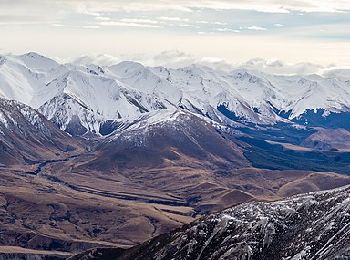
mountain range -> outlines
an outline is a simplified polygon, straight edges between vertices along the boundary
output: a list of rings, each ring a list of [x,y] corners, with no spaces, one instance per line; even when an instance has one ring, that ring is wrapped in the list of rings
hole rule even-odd
[[[276,224],[282,227],[291,224],[298,215],[286,216],[280,209],[298,210],[293,203],[296,199],[284,199],[297,194],[327,190],[350,184],[350,75],[345,71],[328,71],[325,75],[282,76],[241,68],[226,72],[197,65],[176,69],[161,67],[148,67],[128,60],[112,66],[61,64],[50,58],[32,52],[22,55],[5,55],[0,58],[0,254],[18,257],[24,256],[64,258],[94,247],[112,247],[121,252],[164,233],[170,234],[164,240],[173,243],[174,229],[190,223],[204,217],[203,225],[224,215],[233,218],[232,212],[212,214],[233,206],[232,211],[245,211],[244,206],[257,211],[261,207],[267,210],[260,217],[271,213],[282,220]],[[250,249],[240,253],[263,259],[269,251],[259,255],[252,245],[245,243]],[[154,246],[165,254],[172,254],[174,248],[161,249]],[[306,223],[312,227],[321,213]],[[320,213],[324,207],[324,215],[334,208],[320,206]],[[308,259],[308,251],[299,259]],[[345,193],[346,189],[329,193]],[[310,244],[310,250],[320,249]],[[219,254],[223,258],[229,250]],[[268,203],[281,199],[281,203]],[[260,231],[262,224],[256,219]],[[181,232],[185,232],[188,226],[184,226]],[[321,200],[323,195],[314,195]]]
[[[95,65],[60,64],[53,60],[35,53],[29,53],[19,56],[2,56],[0,60],[0,93],[3,98],[17,100],[39,111],[48,119],[54,122],[62,129],[73,135],[83,135],[90,131],[103,136],[110,133],[101,130],[102,125],[110,120],[120,122],[136,119],[143,114],[164,109],[184,109],[224,125],[232,123],[227,121],[227,117],[245,123],[268,125],[284,122],[297,122],[304,125],[350,127],[340,119],[349,112],[350,103],[349,94],[350,78],[346,72],[328,71],[326,75],[282,76],[272,75],[241,68],[226,72],[219,71],[206,67],[194,65],[178,69],[173,69],[162,67],[147,67],[135,62],[127,61],[115,65],[102,67]]]

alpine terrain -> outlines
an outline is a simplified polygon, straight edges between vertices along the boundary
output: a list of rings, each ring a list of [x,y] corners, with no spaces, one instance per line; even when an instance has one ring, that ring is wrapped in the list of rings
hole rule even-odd
[[[65,259],[74,255],[83,259],[98,256],[126,259],[333,259],[349,257],[349,187],[339,188],[350,184],[350,74],[345,70],[330,70],[320,75],[283,75],[269,74],[243,67],[233,69],[229,72],[198,65],[175,69],[163,67],[148,67],[136,62],[126,61],[110,66],[100,66],[95,64],[61,63],[32,52],[21,55],[0,55],[0,259]]]
[[[257,202],[251,203],[245,203],[199,220],[167,234],[155,238],[141,245],[124,251],[116,249],[94,249],[70,259],[272,259],[346,259],[350,257],[350,221],[349,217],[350,205],[350,186],[343,188],[326,192],[310,193],[289,198],[281,201],[270,203]]]

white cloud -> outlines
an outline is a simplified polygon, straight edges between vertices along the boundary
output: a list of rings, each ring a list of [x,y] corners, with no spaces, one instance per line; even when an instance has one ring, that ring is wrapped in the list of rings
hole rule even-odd
[[[162,26],[151,24],[144,24],[132,22],[113,21],[112,21],[103,21],[105,22],[100,22],[99,25],[104,26],[108,26],[125,27],[131,27],[148,28],[159,28]]]
[[[190,20],[188,18],[174,17],[163,16],[158,18],[161,20],[167,21],[180,22],[189,22]]]
[[[195,65],[204,66],[219,70],[228,71],[232,70],[234,66],[230,63],[221,58],[215,57],[195,57],[190,54],[176,50],[170,50],[168,51],[164,51],[156,55],[147,57],[139,57],[135,59],[131,58],[131,59],[142,63],[148,66],[163,66],[171,68],[181,68],[189,66],[195,64]]]
[[[173,68],[184,67],[194,63],[196,63],[196,59],[191,55],[177,50],[170,50],[168,51],[164,51],[159,54],[155,56],[150,58],[150,64],[154,66],[159,66],[159,65],[171,67]]]
[[[97,20],[102,21],[109,21],[112,19],[109,17],[102,16],[98,16],[94,18]]]
[[[50,1],[34,0],[0,0],[0,12],[1,46],[4,50],[14,52],[23,52],[34,50],[54,56],[74,56],[89,53],[107,52],[117,55],[124,53],[132,54],[139,53],[148,54],[167,49],[180,49],[197,57],[202,56],[224,57],[229,61],[239,62],[254,57],[270,58],[274,57],[291,62],[307,60],[316,63],[328,64],[332,62],[343,65],[349,64],[350,52],[348,37],[349,24],[344,13],[321,14],[309,15],[303,12],[313,12],[322,10],[326,12],[339,12],[350,9],[350,0],[297,0],[293,1],[277,0],[150,0],[54,0]],[[252,12],[235,12],[231,10],[251,10],[263,12],[293,12],[289,15],[259,14]],[[282,23],[286,22],[283,31],[276,22]],[[179,25],[189,27],[180,31]],[[243,33],[233,33],[235,28]],[[100,30],[86,30],[96,28],[100,26]],[[296,16],[304,13],[304,17]],[[249,24],[251,31],[247,33]],[[25,43],[20,39],[26,39]]]
[[[266,31],[268,29],[263,27],[257,26],[253,26],[255,25],[247,27],[248,30],[262,31]]]
[[[92,7],[91,9],[86,6],[82,1],[81,3],[77,3],[76,11],[80,14],[88,15],[92,16],[96,16],[96,17],[100,16],[100,13],[95,11],[93,11]]]
[[[10,22],[0,22],[0,25],[5,26],[20,25],[41,25],[44,23],[32,21],[12,21]],[[50,24],[49,22],[48,24]]]
[[[227,23],[221,22],[217,22],[219,21],[215,22],[212,24],[219,25],[227,25]]]
[[[347,0],[300,0],[296,1],[274,0],[207,0],[203,1],[185,0],[170,1],[156,0],[138,0],[130,1],[124,0],[112,1],[108,0],[102,1],[93,0],[77,1],[66,1],[67,2],[72,2],[77,5],[78,2],[79,11],[91,15],[95,15],[99,12],[120,11],[157,11],[168,10],[188,12],[193,12],[193,10],[200,8],[219,10],[251,10],[270,13],[289,13],[290,11],[311,12],[341,12],[345,10],[350,10],[350,2]]]
[[[333,78],[340,78],[349,79],[350,71],[350,66],[340,66],[342,67],[337,67],[325,68],[322,73],[323,76]]]
[[[29,1],[23,0],[0,0],[0,16],[7,17],[13,21],[2,21],[2,24],[30,24],[30,22],[37,22],[42,24],[63,23],[69,17],[85,15],[95,17],[96,20],[103,21],[111,20],[106,14],[111,15],[115,12],[126,14],[126,12],[149,12],[153,14],[159,12],[165,12],[174,13],[183,12],[187,15],[195,12],[199,8],[211,10],[248,10],[271,13],[282,13],[297,12],[301,15],[305,12],[323,12],[327,13],[344,12],[350,12],[350,0],[300,0],[296,1],[274,0],[205,0],[201,1],[189,0],[179,0],[175,1],[163,0],[65,0],[50,1],[34,0]],[[180,18],[184,22],[188,22],[188,18]],[[169,15],[164,15],[164,17],[172,17]]]
[[[284,27],[284,25],[277,23],[273,25],[276,27]]]
[[[239,30],[228,28],[224,27],[226,28],[217,28],[216,31],[223,32],[233,32],[238,33],[241,31]]]
[[[103,54],[105,55],[93,55],[83,56],[76,58],[72,60],[68,60],[67,62],[71,62],[75,64],[84,65],[94,64],[102,66],[108,66],[116,64],[122,61],[123,60],[119,58],[111,55]]]
[[[82,26],[82,28],[87,29],[96,29],[100,28],[100,26],[94,25],[86,25]]]
[[[128,23],[132,23],[151,24],[158,24],[159,22],[159,21],[147,19],[131,18],[124,18],[119,20],[122,22]]]
[[[209,24],[209,22],[207,21],[202,20],[200,21],[196,21],[197,24]]]
[[[234,65],[231,63],[230,63],[223,59],[216,57],[204,57],[198,60],[198,62],[199,65],[205,66],[218,70],[225,71],[229,71],[233,69]]]
[[[297,75],[318,74],[322,74],[322,72],[325,67],[317,64],[302,62],[304,63],[286,63],[276,59],[269,59],[269,60],[258,58],[256,58],[242,64],[241,67],[266,73],[270,74],[283,75]]]
[[[189,24],[178,24],[174,26],[183,27],[195,27],[193,25]]]
[[[55,58],[61,62],[70,62],[79,65],[85,65],[94,64],[102,66],[108,66],[120,63],[125,60],[132,60],[141,63],[146,66],[164,66],[170,68],[183,68],[195,64],[199,66],[206,66],[217,70],[226,71],[230,71],[236,68],[243,68],[269,74],[278,75],[305,75],[316,74],[328,77],[348,78],[350,70],[350,66],[337,66],[333,64],[327,65],[320,65],[313,63],[302,62],[300,63],[290,63],[275,59],[271,59],[255,58],[243,63],[233,63],[221,58],[208,56],[200,57],[196,57],[188,53],[177,50],[168,50],[155,55],[128,55],[116,56],[104,54],[100,55],[87,55],[71,59],[67,59]]]

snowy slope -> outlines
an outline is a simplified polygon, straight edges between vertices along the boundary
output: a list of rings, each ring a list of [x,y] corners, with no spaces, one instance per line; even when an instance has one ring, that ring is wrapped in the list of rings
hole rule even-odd
[[[171,107],[184,108],[190,111],[213,118],[219,118],[223,115],[217,111],[217,106],[224,105],[228,110],[236,112],[236,116],[244,118],[251,122],[270,123],[275,121],[275,116],[272,111],[261,105],[263,112],[259,115],[254,112],[254,107],[249,104],[240,94],[238,90],[234,88],[224,79],[220,73],[208,68],[195,66],[175,70],[161,67],[151,68],[147,68],[138,63],[128,62],[124,62],[115,66],[109,68],[110,74],[129,86],[157,97],[167,107]]]
[[[272,107],[281,111],[290,112],[290,119],[300,116],[308,109],[323,109],[334,111],[348,110],[350,106],[349,82],[343,78],[329,78],[316,75],[300,76],[277,76],[241,69],[234,70],[228,74],[208,68],[194,65],[186,68],[177,69],[155,68],[147,68],[138,63],[124,62],[115,66],[110,67],[111,74],[115,76],[121,81],[140,90],[153,93],[177,106],[183,106],[190,110],[205,114],[223,104],[231,111],[235,112],[236,116],[244,118],[251,122],[270,123],[280,119],[273,111]]]
[[[161,109],[163,110],[150,112],[142,115],[138,118],[133,120],[119,120],[108,126],[110,134],[106,135],[99,143],[98,148],[99,157],[88,163],[88,167],[92,169],[97,169],[105,171],[113,169],[123,170],[131,168],[157,168],[165,165],[169,163],[176,165],[184,165],[188,164],[192,167],[199,159],[201,165],[210,164],[213,168],[217,163],[221,167],[228,164],[231,170],[238,167],[245,167],[249,165],[248,161],[244,157],[242,151],[234,141],[223,138],[224,133],[218,131],[207,118],[203,117],[200,118],[195,114],[185,110],[173,109]]]
[[[51,71],[59,67],[59,64],[55,61],[51,59],[38,54],[34,52],[31,52],[15,57],[19,60],[23,62],[25,66],[34,71],[44,73],[48,71]]]
[[[112,66],[102,67],[95,65],[60,64],[53,60],[35,53],[29,53],[18,56],[1,56],[0,61],[0,97],[17,100],[39,110],[49,119],[55,122],[63,129],[73,134],[80,134],[90,131],[98,133],[102,124],[107,121],[116,120],[132,120],[138,118],[142,114],[163,109],[184,109],[209,118],[225,125],[233,121],[247,122],[257,124],[272,124],[283,120],[282,115],[290,120],[298,118],[309,110],[325,109],[325,113],[349,111],[350,105],[350,84],[345,71],[327,71],[324,77],[316,75],[292,76],[277,76],[244,69],[237,69],[227,73],[196,65],[178,69],[170,69],[162,67],[146,67],[136,62],[126,61]]]
[[[71,138],[64,132],[58,129],[54,124],[50,122],[41,114],[37,111],[27,106],[16,101],[1,99],[0,97],[0,145],[1,149],[0,156],[0,165],[8,165],[23,164],[58,157],[68,151],[74,150],[79,146],[77,142]]]
[[[61,126],[64,130],[74,115],[81,120],[83,126],[88,129],[98,132],[99,122],[108,119],[116,119],[122,116],[134,115],[138,114],[138,108],[129,102],[126,96],[122,92],[121,88],[116,81],[93,74],[91,75],[82,71],[77,70],[75,71],[70,71],[50,82],[47,86],[50,89],[55,89],[57,94],[40,107],[40,111],[50,119],[54,119],[54,121],[60,121],[60,128]]]
[[[273,85],[278,87],[279,91],[289,98],[283,102],[275,104],[277,108],[286,111],[292,111],[290,118],[293,118],[301,115],[308,109],[325,109],[331,111],[348,110],[350,106],[349,98],[350,94],[350,90],[349,87],[345,81],[335,78],[326,78],[316,75],[309,75],[311,76],[297,77],[271,77],[271,81]]]

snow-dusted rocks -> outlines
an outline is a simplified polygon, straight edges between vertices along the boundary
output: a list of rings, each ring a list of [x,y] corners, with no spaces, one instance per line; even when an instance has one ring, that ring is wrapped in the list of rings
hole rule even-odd
[[[160,111],[155,111],[143,114],[137,119],[125,121],[122,120],[114,121],[105,127],[106,137],[98,144],[99,157],[89,163],[89,168],[104,170],[116,170],[120,171],[132,168],[140,169],[145,168],[154,168],[170,164],[181,164],[181,160],[185,160],[192,165],[198,161],[203,165],[206,163],[217,163],[221,165],[230,165],[231,169],[248,166],[248,162],[244,157],[238,145],[223,138],[222,134],[214,127],[215,123],[204,117],[199,118],[197,115],[188,111],[176,109],[163,109]]]
[[[118,259],[184,259],[189,260],[212,259],[234,259],[305,260],[348,259],[350,255],[350,186],[334,190],[300,195],[281,201],[270,203],[256,202],[243,204],[206,217],[170,233],[159,236],[141,245],[124,252]]]

